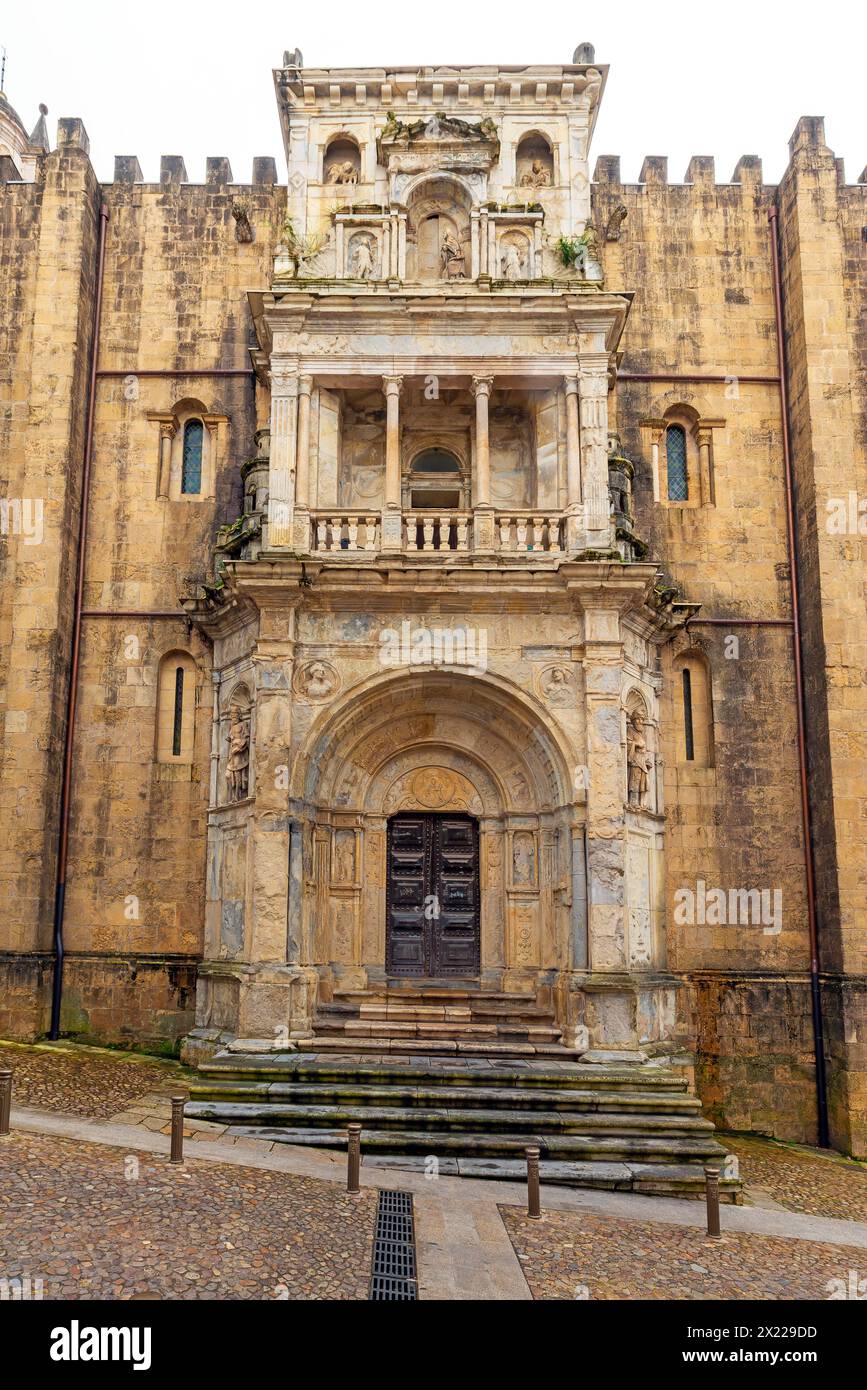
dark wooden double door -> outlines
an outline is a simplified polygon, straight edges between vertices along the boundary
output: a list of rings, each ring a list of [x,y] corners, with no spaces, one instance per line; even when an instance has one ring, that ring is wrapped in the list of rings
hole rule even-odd
[[[388,825],[387,908],[387,972],[392,975],[432,977],[479,974],[480,962],[479,864],[478,824],[473,818],[452,815],[407,813],[392,818]]]

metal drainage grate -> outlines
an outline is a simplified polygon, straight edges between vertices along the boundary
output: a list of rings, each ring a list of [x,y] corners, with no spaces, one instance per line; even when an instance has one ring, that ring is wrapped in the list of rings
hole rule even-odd
[[[373,1301],[418,1301],[412,1197],[410,1193],[382,1190],[379,1193],[375,1234],[374,1238],[369,1299]]]

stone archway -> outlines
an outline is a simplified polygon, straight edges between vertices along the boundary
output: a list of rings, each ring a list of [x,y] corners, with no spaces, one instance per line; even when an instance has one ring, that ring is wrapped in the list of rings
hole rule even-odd
[[[388,818],[404,811],[451,813],[472,817],[478,823],[481,933],[481,980],[490,987],[530,987],[542,972],[554,972],[565,964],[571,927],[566,888],[571,880],[575,808],[568,770],[571,754],[559,729],[534,698],[499,679],[453,671],[427,670],[379,677],[350,693],[312,729],[294,771],[294,795],[307,823],[304,915],[314,963],[321,973],[359,985],[384,977],[386,957],[386,859]]]

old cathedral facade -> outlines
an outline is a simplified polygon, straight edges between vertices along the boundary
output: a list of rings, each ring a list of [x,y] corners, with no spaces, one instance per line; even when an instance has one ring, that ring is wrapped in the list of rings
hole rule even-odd
[[[118,157],[111,185],[96,180],[81,120],[61,119],[56,149],[0,101],[3,535],[0,539],[0,818],[0,1037],[63,1035],[207,1057],[223,1044],[353,1050],[690,1061],[706,1112],[721,1125],[799,1140],[823,1137],[845,1152],[867,1153],[867,658],[864,548],[867,529],[867,183],[848,184],[816,117],[798,121],[783,181],[769,186],[750,155],[720,184],[710,157],[692,158],[683,183],[669,183],[665,158],[646,158],[638,183],[622,183],[617,158],[589,156],[608,71],[584,44],[569,65],[317,69],[290,52],[273,76],[287,164],[256,158],[251,184],[236,184],[226,158],[208,158],[205,183],[191,182],[180,156],[163,157],[158,184],[145,181],[135,156]],[[469,996],[491,1002],[491,1024],[467,1023]],[[423,1003],[405,1024],[391,1002],[413,992]],[[508,1002],[532,1005],[509,1028]]]

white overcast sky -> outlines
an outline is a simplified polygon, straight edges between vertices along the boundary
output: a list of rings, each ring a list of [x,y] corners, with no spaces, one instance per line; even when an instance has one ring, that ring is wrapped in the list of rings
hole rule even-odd
[[[867,4],[843,0],[731,0],[709,5],[706,0],[623,0],[583,7],[565,0],[429,3],[424,0],[309,0],[303,7],[272,0],[189,0],[100,3],[96,0],[37,0],[0,10],[0,42],[8,51],[5,92],[30,131],[41,100],[48,104],[52,144],[59,116],[81,116],[90,137],[92,158],[100,179],[111,180],[114,154],[137,154],[146,180],[157,180],[160,154],[181,154],[192,181],[203,181],[206,154],[229,156],[236,181],[249,182],[254,154],[275,155],[282,181],[285,171],[270,69],[280,65],[284,49],[300,47],[308,66],[568,63],[578,42],[593,42],[597,62],[611,66],[592,154],[620,154],[624,180],[636,180],[644,155],[669,155],[669,178],[680,182],[692,154],[715,155],[717,180],[727,181],[741,153],[763,157],[766,181],[777,181],[786,163],[788,139],[800,114],[825,116],[827,142],[846,162],[847,181],[855,182],[867,162],[867,129],[864,68],[867,51]]]

